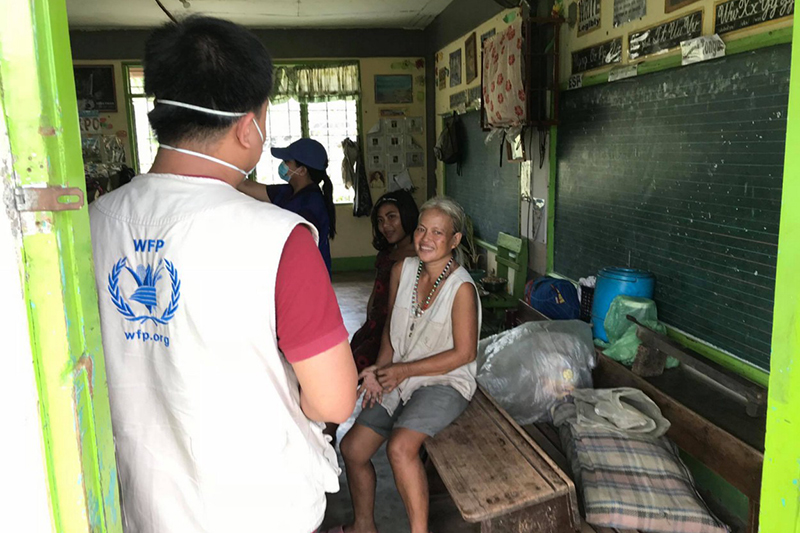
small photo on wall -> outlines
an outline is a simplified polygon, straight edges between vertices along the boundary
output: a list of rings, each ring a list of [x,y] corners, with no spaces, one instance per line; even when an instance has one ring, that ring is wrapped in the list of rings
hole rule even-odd
[[[386,181],[384,172],[380,170],[376,170],[369,173],[368,182],[370,188],[377,189],[382,189],[386,187]]]
[[[387,168],[390,173],[395,173],[402,172],[405,168],[405,163],[404,156],[402,152],[388,154],[387,159],[388,163]]]
[[[389,135],[395,135],[402,134],[404,130],[405,122],[404,118],[382,118],[382,131]]]
[[[377,171],[382,171],[384,168],[384,155],[380,153],[375,153],[367,156],[366,160],[367,162],[368,171],[372,172]]]
[[[449,86],[454,87],[460,85],[462,81],[461,77],[462,59],[462,50],[459,48],[458,50],[450,54],[450,81]]]
[[[384,137],[379,133],[374,134],[367,134],[367,151],[371,153],[374,152],[382,152],[384,145]]]
[[[415,117],[408,117],[406,120],[406,131],[410,133],[423,133],[423,117],[419,116]]]
[[[447,74],[448,70],[445,68],[440,68],[439,72],[438,83],[438,89],[443,91],[446,87],[447,79]]]
[[[424,164],[424,159],[423,152],[406,152],[406,165],[408,168],[415,167],[422,167]]]
[[[413,103],[413,75],[375,75],[375,102],[378,104],[392,104]]]

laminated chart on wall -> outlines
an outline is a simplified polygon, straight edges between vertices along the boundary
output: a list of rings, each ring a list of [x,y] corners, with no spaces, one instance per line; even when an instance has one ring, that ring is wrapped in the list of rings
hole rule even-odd
[[[368,180],[371,188],[381,189],[399,182],[411,184],[407,169],[420,167],[424,167],[424,151],[421,145],[414,139],[413,134],[422,135],[424,128],[423,116],[413,117],[389,117],[383,118],[376,122],[366,135],[367,140],[366,161]]]
[[[681,42],[697,38],[702,35],[703,19],[703,10],[701,9],[649,28],[629,34],[629,42],[628,51],[630,61],[646,56],[665,52],[680,46]]]
[[[644,17],[646,14],[646,0],[614,0],[613,26],[617,27],[630,21]]]
[[[621,37],[573,52],[572,53],[572,75],[577,74],[597,68],[621,62],[622,54],[622,38]]]
[[[790,18],[794,13],[794,0],[774,0],[770,1],[756,0],[725,0],[714,3],[714,32],[720,35],[758,25],[767,24]]]
[[[581,36],[599,28],[601,21],[601,0],[579,0],[578,7],[578,35]]]

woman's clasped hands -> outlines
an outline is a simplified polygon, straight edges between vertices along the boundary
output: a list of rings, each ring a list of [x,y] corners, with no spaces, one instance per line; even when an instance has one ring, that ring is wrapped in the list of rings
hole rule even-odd
[[[364,394],[362,401],[362,408],[372,407],[376,403],[380,403],[384,394],[392,392],[401,382],[407,378],[404,364],[400,363],[396,364],[391,364],[379,368],[376,364],[366,368],[358,375],[361,382],[358,391],[359,395]]]

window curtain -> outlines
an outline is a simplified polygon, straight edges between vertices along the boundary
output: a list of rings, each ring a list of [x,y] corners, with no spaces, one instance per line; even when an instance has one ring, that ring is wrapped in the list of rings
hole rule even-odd
[[[271,101],[277,104],[284,102],[292,98],[302,103],[347,99],[360,95],[359,69],[357,64],[352,64],[328,65],[321,66],[317,65],[279,66],[275,68],[273,91]]]

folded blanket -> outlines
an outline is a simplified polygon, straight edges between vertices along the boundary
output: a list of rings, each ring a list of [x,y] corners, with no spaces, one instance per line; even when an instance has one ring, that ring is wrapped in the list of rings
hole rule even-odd
[[[593,410],[580,416],[575,404],[563,404],[553,408],[554,423],[558,426],[561,440],[583,500],[587,522],[597,526],[667,533],[724,533],[730,530],[711,513],[695,490],[690,472],[680,459],[675,445],[664,436],[654,437],[660,430],[658,422],[653,430],[650,423],[636,424],[635,420],[642,421],[625,409],[625,416],[615,413],[602,416]],[[634,424],[625,430],[619,426]],[[584,406],[597,406],[587,402]],[[616,395],[621,402],[624,396]]]

